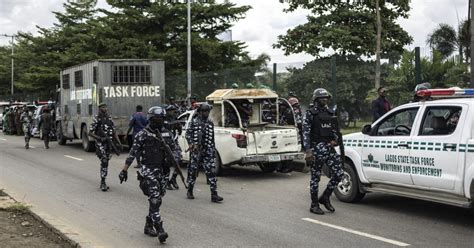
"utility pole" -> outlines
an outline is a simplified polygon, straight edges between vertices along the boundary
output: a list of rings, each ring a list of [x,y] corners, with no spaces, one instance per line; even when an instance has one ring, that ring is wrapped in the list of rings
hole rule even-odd
[[[9,37],[12,39],[11,44],[12,47],[11,52],[11,95],[13,98],[14,92],[14,38],[17,36],[15,35],[0,34],[2,35],[0,36]]]
[[[473,61],[474,55],[474,15],[474,10],[473,6],[472,1],[469,1],[470,15],[470,23],[469,21],[470,27],[469,27],[471,39],[470,44],[470,84],[471,86],[474,82],[474,65]]]
[[[375,80],[375,87],[377,90],[380,86],[380,76],[381,74],[380,69],[380,65],[381,39],[381,32],[382,26],[381,21],[379,0],[376,0],[376,10],[377,28],[376,47],[376,61]]]
[[[191,78],[192,74],[191,73],[191,1],[193,0],[187,0],[187,95],[188,101],[190,101],[192,90],[192,89],[191,82],[192,84]]]

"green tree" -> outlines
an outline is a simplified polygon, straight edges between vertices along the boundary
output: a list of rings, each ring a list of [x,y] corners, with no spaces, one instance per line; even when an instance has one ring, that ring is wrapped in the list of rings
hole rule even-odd
[[[464,20],[459,24],[457,32],[451,25],[445,24],[440,24],[432,33],[428,35],[427,42],[432,49],[437,51],[441,54],[443,59],[445,59],[452,55],[456,50],[459,52],[460,60],[458,61],[462,62],[464,61],[467,63],[470,56],[470,35],[468,21]],[[464,56],[465,60],[462,60]]]
[[[292,29],[288,30],[286,34],[278,36],[278,41],[274,46],[277,48],[282,48],[286,54],[305,52],[319,58],[330,52],[341,55],[374,56],[376,49],[376,10],[374,1],[290,1],[289,8],[284,11],[291,12],[299,8],[309,9],[312,13],[307,18],[307,23],[298,26]],[[412,38],[396,22],[398,18],[406,18],[410,9],[409,4],[409,0],[386,0],[380,2],[380,11],[382,24],[381,57],[386,58],[395,59],[402,54],[404,46],[412,42]]]

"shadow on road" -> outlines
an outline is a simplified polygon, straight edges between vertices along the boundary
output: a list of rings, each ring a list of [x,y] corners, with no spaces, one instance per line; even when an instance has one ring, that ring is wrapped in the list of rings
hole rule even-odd
[[[474,223],[472,221],[474,218],[474,209],[468,209],[442,204],[414,199],[389,195],[372,193],[367,195],[359,204],[388,211],[401,212],[411,216],[415,216],[431,220],[435,219],[440,222],[448,224],[469,227],[474,227]]]

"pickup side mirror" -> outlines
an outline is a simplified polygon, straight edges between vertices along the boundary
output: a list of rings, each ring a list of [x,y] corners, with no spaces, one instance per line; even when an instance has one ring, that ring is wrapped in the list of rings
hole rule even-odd
[[[364,125],[362,129],[362,133],[366,135],[370,135],[370,134],[372,130],[372,128],[370,124],[365,124],[367,125]]]

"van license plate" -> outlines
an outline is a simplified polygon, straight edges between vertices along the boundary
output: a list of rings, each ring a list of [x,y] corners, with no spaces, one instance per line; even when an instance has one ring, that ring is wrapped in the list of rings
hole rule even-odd
[[[274,162],[281,161],[280,155],[268,155],[268,161],[270,162]]]

